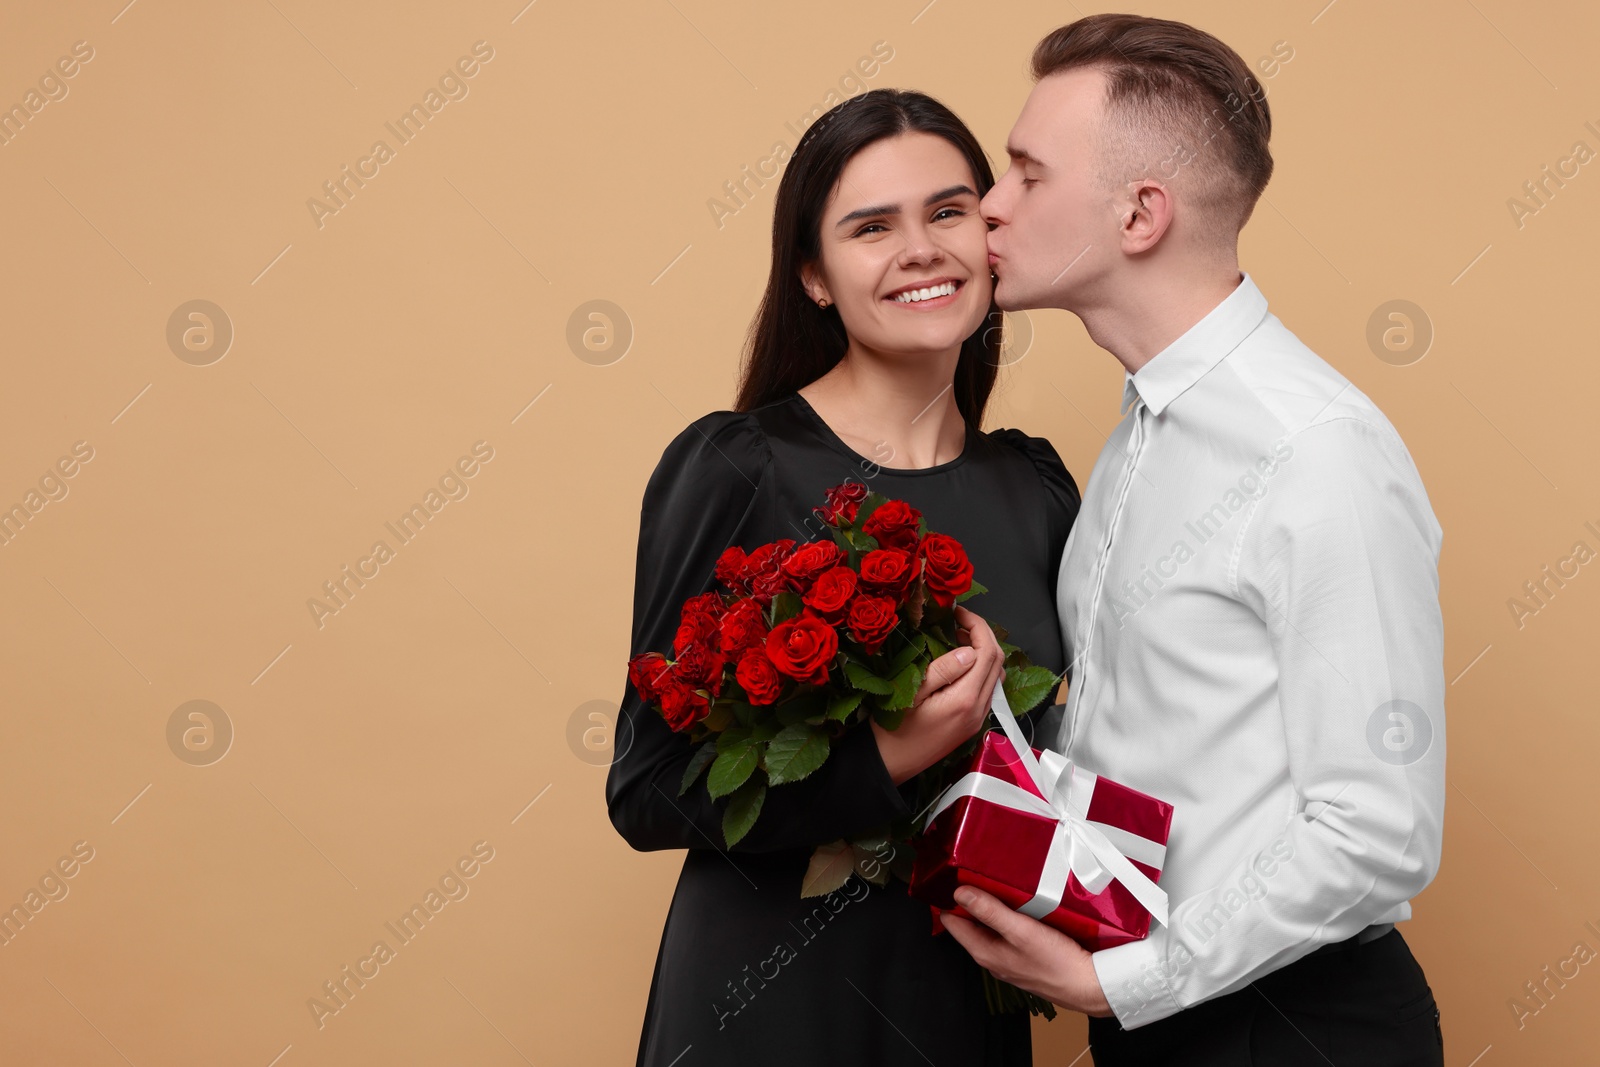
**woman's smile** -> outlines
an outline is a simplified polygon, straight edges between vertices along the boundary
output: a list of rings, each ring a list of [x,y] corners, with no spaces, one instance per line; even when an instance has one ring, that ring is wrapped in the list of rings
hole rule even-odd
[[[884,299],[895,306],[920,311],[935,310],[949,306],[955,302],[956,295],[965,284],[965,280],[942,277],[908,284],[888,294]]]

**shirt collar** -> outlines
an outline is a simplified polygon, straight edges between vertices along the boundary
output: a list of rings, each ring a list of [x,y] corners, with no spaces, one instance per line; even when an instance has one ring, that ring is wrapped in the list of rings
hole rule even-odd
[[[1197,382],[1257,328],[1267,315],[1267,301],[1248,273],[1244,274],[1234,290],[1201,319],[1133,374],[1125,374],[1122,408],[1124,414],[1136,398],[1142,399],[1153,415],[1159,416],[1172,401]]]

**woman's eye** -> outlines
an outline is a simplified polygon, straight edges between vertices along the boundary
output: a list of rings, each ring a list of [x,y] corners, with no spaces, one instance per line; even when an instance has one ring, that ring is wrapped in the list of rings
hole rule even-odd
[[[854,236],[861,236],[873,231],[880,231],[887,232],[887,228],[880,223],[870,223],[857,230]]]
[[[1034,178],[1022,178],[1022,185],[1027,186],[1037,183],[1038,179]]]
[[[954,207],[949,207],[941,210],[935,214],[934,221],[939,221],[951,217],[962,217],[966,213]]]

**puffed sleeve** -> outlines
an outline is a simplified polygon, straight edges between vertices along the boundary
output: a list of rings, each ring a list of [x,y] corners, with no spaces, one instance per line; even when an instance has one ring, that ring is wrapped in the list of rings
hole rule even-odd
[[[771,477],[772,451],[756,419],[752,414],[718,411],[696,420],[668,445],[647,484],[643,497],[637,555],[630,656],[653,650],[670,656],[683,602],[715,588],[714,567],[724,551],[736,543],[749,550],[769,540],[752,520],[761,505],[765,480]],[[607,776],[606,797],[610,819],[620,835],[636,850],[723,847],[722,817],[727,798],[712,801],[701,779],[680,798],[680,783],[697,745],[675,731],[625,682],[615,743],[617,754]],[[822,766],[803,780],[769,788],[754,827],[733,846],[736,852],[763,852],[816,845],[865,833],[912,814],[909,782],[897,789],[883,763],[872,730],[857,728],[838,738]]]
[[[1015,448],[1029,460],[1039,477],[1043,490],[1048,519],[1048,547],[1052,563],[1049,588],[1055,589],[1059,565],[1072,527],[1079,511],[1081,499],[1078,485],[1049,439],[1029,435],[1018,429],[999,429],[992,432],[992,437]]]
[[[1055,591],[1067,541],[1079,511],[1081,498],[1077,484],[1049,439],[1028,435],[1017,428],[992,430],[991,436],[1013,447],[1029,460],[1040,479],[1047,518],[1047,549],[1050,561],[1049,588]],[[1056,736],[1064,716],[1065,703],[1039,707],[1033,712],[1030,738],[1041,743]],[[1070,682],[1072,669],[1068,664],[1065,673]]]

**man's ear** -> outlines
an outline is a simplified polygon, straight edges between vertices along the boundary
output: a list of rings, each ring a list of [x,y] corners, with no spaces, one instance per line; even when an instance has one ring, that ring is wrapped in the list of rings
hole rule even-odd
[[[1129,184],[1123,204],[1124,210],[1119,226],[1122,251],[1127,254],[1136,254],[1150,250],[1157,245],[1171,224],[1175,205],[1169,188],[1158,180],[1147,178]]]
[[[815,264],[806,264],[801,267],[800,276],[802,285],[810,299],[815,303],[826,299],[829,304],[833,303],[832,297]]]

